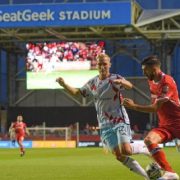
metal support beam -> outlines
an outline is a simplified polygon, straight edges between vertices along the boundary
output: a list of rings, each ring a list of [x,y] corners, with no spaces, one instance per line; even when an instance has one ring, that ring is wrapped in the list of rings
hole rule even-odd
[[[66,95],[66,96],[72,100],[80,106],[83,106],[83,103],[78,101],[78,100],[71,95],[66,92],[67,91],[62,90],[61,92]]]
[[[66,40],[66,37],[62,35],[58,32],[57,32],[51,28],[46,28],[45,31],[54,36],[61,40]]]
[[[32,91],[34,90],[30,91],[17,100],[13,105],[14,106],[16,106],[26,98],[31,95],[34,91]]]
[[[170,21],[179,29],[180,29],[180,23],[178,23],[175,19],[171,18],[170,17]]]
[[[143,91],[137,87],[135,86],[132,88],[143,97],[148,100],[150,101],[150,97],[145,93],[143,92],[145,91]]]

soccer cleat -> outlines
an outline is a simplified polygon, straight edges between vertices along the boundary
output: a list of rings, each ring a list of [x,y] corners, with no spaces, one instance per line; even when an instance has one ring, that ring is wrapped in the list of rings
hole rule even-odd
[[[157,163],[153,162],[153,163],[147,165],[146,170],[146,172],[150,180],[156,180],[162,176],[162,171],[160,167]]]
[[[177,173],[170,172],[166,171],[163,176],[157,179],[158,180],[179,180],[179,177]]]
[[[25,155],[25,151],[22,151],[20,154],[21,157]]]
[[[163,171],[163,170],[160,165],[156,162],[153,162],[152,164]]]

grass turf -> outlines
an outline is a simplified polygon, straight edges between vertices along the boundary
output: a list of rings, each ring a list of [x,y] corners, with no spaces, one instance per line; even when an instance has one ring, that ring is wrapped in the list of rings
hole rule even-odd
[[[96,70],[71,70],[67,71],[54,71],[49,73],[43,72],[27,72],[27,89],[56,89],[63,88],[59,86],[57,82],[55,82],[56,78],[61,77],[69,84],[74,87],[80,88],[81,87],[90,79],[98,74],[98,71]]]
[[[27,149],[25,157],[19,157],[19,149],[0,149],[0,179],[3,180],[61,180],[139,180],[144,179],[139,176],[133,173],[126,168],[121,165],[111,154],[104,154],[102,148],[78,148],[74,149]],[[169,161],[170,161],[174,169],[180,174],[180,153],[177,152],[175,148],[166,148],[165,150]],[[137,159],[144,168],[150,161],[149,158],[143,155],[137,155],[132,157]]]

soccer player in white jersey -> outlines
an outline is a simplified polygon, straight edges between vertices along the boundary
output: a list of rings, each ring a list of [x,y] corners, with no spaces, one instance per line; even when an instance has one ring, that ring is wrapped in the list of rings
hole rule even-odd
[[[101,138],[103,143],[115,156],[117,160],[134,172],[140,175],[146,179],[148,179],[147,173],[145,171],[140,165],[137,161],[130,157],[129,156],[133,154],[145,153],[149,151],[143,145],[134,143],[130,143],[131,139],[131,132],[129,119],[126,110],[122,105],[122,98],[123,98],[121,93],[122,89],[131,89],[133,85],[129,81],[125,80],[122,76],[115,74],[110,74],[110,69],[111,65],[110,58],[107,54],[99,54],[97,57],[97,63],[98,67],[99,75],[98,75],[91,79],[80,89],[72,87],[65,82],[63,78],[60,77],[55,80],[69,93],[75,96],[80,94],[85,97],[91,97],[94,101],[95,106],[97,113],[97,117],[100,130]]]

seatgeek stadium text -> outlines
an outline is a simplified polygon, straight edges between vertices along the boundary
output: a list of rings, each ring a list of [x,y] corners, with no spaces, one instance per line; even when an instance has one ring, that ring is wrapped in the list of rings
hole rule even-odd
[[[33,11],[29,9],[28,9],[21,11],[19,10],[15,12],[6,12],[0,11],[0,22],[20,22],[39,21],[54,21],[55,19],[55,11],[50,11],[52,10],[48,9],[45,11],[39,12]],[[58,20],[62,21],[69,20],[90,20],[111,19],[111,11],[109,10],[92,10],[86,11],[81,10],[83,11],[60,11],[58,15]]]

